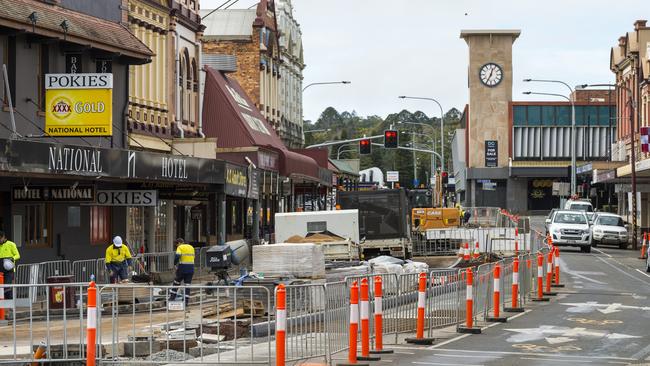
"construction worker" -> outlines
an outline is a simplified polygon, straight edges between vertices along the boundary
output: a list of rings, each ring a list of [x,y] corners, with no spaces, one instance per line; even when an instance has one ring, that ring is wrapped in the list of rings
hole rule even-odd
[[[455,207],[458,209],[459,213],[459,220],[461,227],[464,223],[464,211],[459,203],[457,203]]]
[[[123,239],[119,236],[115,236],[111,245],[106,249],[105,260],[106,268],[110,278],[110,283],[117,283],[128,278],[128,272],[132,271],[132,256],[129,248],[125,245],[123,245]]]
[[[177,238],[175,242],[176,251],[174,263],[176,267],[176,272],[175,279],[173,283],[174,287],[170,292],[170,301],[174,301],[176,298],[178,287],[182,282],[186,285],[191,285],[194,273],[195,254],[195,250],[192,245],[185,243],[184,238]],[[186,288],[184,294],[186,306],[189,301],[190,292],[189,288]]]
[[[4,231],[0,231],[0,271],[4,277],[4,284],[12,284],[14,279],[16,263],[20,258],[20,255],[14,242],[8,240]],[[12,299],[13,293],[11,288],[4,288],[4,299]]]

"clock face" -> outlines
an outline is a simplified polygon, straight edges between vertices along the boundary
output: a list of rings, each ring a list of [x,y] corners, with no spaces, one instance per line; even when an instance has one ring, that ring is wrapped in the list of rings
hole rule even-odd
[[[483,84],[489,87],[494,87],[498,85],[502,80],[503,76],[503,72],[502,68],[498,65],[494,63],[488,63],[481,67],[479,74],[479,78]]]

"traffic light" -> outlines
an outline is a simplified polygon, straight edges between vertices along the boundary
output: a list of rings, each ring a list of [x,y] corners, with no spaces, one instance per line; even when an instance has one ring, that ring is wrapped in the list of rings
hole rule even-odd
[[[442,171],[444,172],[441,172],[441,182],[443,185],[447,185],[448,183],[448,173],[446,171]]]
[[[394,149],[398,148],[398,132],[395,130],[385,130],[384,133],[384,147]]]
[[[359,151],[360,155],[367,155],[371,154],[371,140],[369,139],[363,139],[359,141]]]

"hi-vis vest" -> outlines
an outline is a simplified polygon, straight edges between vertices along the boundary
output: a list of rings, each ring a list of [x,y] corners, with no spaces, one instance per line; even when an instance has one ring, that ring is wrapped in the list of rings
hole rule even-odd
[[[176,254],[178,256],[180,256],[179,260],[179,264],[189,264],[194,265],[195,261],[195,251],[194,247],[188,244],[181,244],[177,247]]]

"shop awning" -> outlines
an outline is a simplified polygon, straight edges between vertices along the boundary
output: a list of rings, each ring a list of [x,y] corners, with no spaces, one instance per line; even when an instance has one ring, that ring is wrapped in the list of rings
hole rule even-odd
[[[122,24],[94,17],[54,5],[47,4],[39,1],[17,0],[0,0],[0,26],[21,30],[30,34],[36,34],[114,53],[130,58],[129,62],[133,64],[141,64],[149,62],[154,53]],[[38,20],[33,24],[29,16],[35,12]],[[67,27],[65,34],[61,25],[65,20]]]
[[[319,181],[318,165],[314,159],[288,150],[276,133],[272,126],[268,123],[237,81],[205,65],[206,75],[203,114],[203,130],[207,137],[216,137],[217,141],[219,156],[222,157],[229,152],[240,153],[243,148],[258,147],[277,152],[280,156],[280,174],[289,177],[294,177],[314,181]]]

